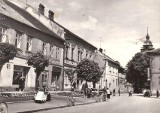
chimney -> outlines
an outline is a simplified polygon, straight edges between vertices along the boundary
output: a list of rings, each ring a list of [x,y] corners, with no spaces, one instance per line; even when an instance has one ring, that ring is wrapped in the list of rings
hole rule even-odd
[[[99,50],[102,54],[103,53],[103,49],[101,48],[99,48]]]
[[[48,18],[53,21],[54,19],[54,12],[50,10],[48,12]]]
[[[39,3],[39,8],[38,9],[39,13],[44,15],[44,9],[45,9],[44,5],[40,4]]]

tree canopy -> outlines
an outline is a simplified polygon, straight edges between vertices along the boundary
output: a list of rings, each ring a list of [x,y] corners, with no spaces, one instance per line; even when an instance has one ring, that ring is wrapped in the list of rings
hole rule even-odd
[[[143,52],[144,53],[139,53],[135,54],[135,56],[129,61],[127,65],[127,69],[126,78],[128,82],[132,83],[135,91],[138,92],[143,88],[147,87],[145,86],[147,82],[147,68],[149,68],[150,56]]]
[[[10,62],[8,61],[12,59],[16,56],[17,52],[17,48],[13,45],[8,43],[0,43],[0,64],[1,66],[7,62]]]
[[[100,77],[101,79],[102,72],[101,74],[100,69],[97,63],[95,63],[95,62],[88,59],[85,59],[83,60],[78,64],[76,69],[77,73],[77,76],[86,80],[87,81],[95,82],[99,81]]]
[[[34,67],[35,69],[36,67],[36,71],[44,71],[45,67],[49,65],[49,58],[48,60],[47,56],[44,55],[43,52],[39,51],[35,53],[34,53],[30,56],[28,57],[27,61],[28,65],[30,65]]]
[[[72,68],[67,68],[66,70],[65,68],[65,73],[68,77],[69,82],[70,80],[70,82],[72,86],[75,78],[74,73],[75,75],[75,70],[71,69]]]
[[[28,57],[27,61],[28,65],[30,65],[34,67],[35,68],[36,68],[35,72],[36,70],[36,80],[35,89],[37,89],[39,87],[39,83],[38,79],[42,71],[43,72],[45,68],[45,67],[49,65],[49,58],[48,60],[47,56],[44,55],[43,52],[39,51],[35,53],[34,53],[30,56]]]

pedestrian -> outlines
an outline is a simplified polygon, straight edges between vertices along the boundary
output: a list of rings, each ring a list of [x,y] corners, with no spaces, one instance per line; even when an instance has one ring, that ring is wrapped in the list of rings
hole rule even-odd
[[[132,96],[132,91],[131,90],[127,91],[129,92],[129,97]]]
[[[19,80],[19,91],[24,91],[25,85],[25,77],[23,76],[21,76]]]
[[[118,92],[118,93],[120,97],[121,92],[119,87]]]
[[[102,101],[106,101],[107,94],[105,93],[107,93],[106,88],[105,86],[103,89],[102,97]]]
[[[87,88],[87,98],[90,98],[92,93],[92,92],[91,88]]]
[[[156,92],[157,98],[159,97],[159,92],[158,88]]]
[[[113,96],[115,96],[115,89],[113,89]]]
[[[107,99],[110,99],[111,91],[108,87],[107,90]]]
[[[86,81],[82,86],[82,90],[84,94],[85,98],[87,95],[87,93],[88,85]]]

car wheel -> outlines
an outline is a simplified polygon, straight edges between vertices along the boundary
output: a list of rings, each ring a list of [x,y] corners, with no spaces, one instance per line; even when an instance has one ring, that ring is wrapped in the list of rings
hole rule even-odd
[[[0,113],[8,113],[8,107],[6,103],[0,103]]]

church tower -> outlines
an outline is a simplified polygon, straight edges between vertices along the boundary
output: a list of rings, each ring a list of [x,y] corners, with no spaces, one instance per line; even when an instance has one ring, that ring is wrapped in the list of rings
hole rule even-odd
[[[152,50],[154,49],[151,41],[150,42],[150,37],[148,33],[148,28],[147,26],[147,30],[146,41],[145,39],[142,49],[141,47],[141,52]]]

